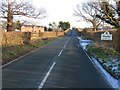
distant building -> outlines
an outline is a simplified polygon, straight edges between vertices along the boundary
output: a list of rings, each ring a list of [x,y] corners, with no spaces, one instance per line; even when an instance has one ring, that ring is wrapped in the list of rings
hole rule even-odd
[[[29,25],[23,25],[21,28],[21,32],[28,32],[35,33],[44,32],[44,27],[42,26]]]
[[[81,32],[82,30],[82,28],[77,28],[77,30]]]

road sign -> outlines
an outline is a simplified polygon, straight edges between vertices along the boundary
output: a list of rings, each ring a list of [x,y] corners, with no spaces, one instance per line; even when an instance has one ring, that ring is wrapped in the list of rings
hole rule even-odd
[[[101,40],[112,40],[112,34],[111,34],[107,31],[102,34],[101,35]]]

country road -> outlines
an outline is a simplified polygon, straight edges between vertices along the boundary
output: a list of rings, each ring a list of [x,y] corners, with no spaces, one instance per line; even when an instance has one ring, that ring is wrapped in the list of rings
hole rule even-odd
[[[56,40],[49,43],[43,46],[37,50],[33,52],[6,66],[2,68],[2,84],[3,88],[110,88],[110,86],[97,69],[96,69],[92,63],[86,55],[83,50],[79,45],[77,37],[77,33],[75,30],[71,30],[68,35]]]

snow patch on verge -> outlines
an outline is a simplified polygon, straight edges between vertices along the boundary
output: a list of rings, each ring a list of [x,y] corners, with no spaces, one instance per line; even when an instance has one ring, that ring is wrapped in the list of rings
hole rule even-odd
[[[91,40],[83,40],[82,37],[78,37],[80,36],[76,37],[79,39],[79,42],[82,48],[85,49],[86,49],[87,45],[93,43],[93,41]]]
[[[94,63],[102,73],[105,77],[109,83],[110,83],[113,88],[119,88],[118,85],[118,80],[112,77],[100,64],[95,58],[92,58],[92,60]]]
[[[92,60],[92,63],[99,69],[102,74],[103,74],[104,78],[106,78],[106,79],[110,84],[113,88],[118,88],[118,90],[120,90],[120,87],[118,82],[120,81],[116,79],[111,76],[101,65],[96,59],[92,57],[91,59],[89,56],[90,55],[86,55]],[[86,52],[86,47],[88,44],[91,44],[89,43],[84,43],[84,41],[87,41],[85,40],[84,40],[80,37],[78,36],[77,38],[79,39],[79,43],[81,47],[82,47],[85,52]],[[83,44],[82,42],[83,41]],[[86,53],[86,54],[87,54],[88,53]]]

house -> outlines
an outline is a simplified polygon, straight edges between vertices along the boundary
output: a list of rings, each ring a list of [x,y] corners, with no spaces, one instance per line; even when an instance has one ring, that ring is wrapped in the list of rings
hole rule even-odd
[[[21,28],[21,32],[28,32],[35,33],[44,32],[44,27],[42,26],[29,25],[23,25]]]

